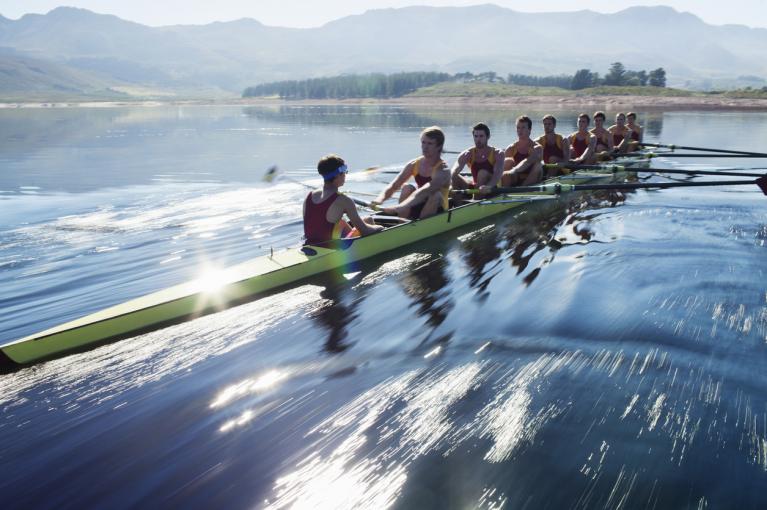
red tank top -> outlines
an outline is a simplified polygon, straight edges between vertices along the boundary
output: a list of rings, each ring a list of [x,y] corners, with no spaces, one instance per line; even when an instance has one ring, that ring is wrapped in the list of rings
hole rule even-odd
[[[634,141],[639,141],[639,135],[638,131],[632,130],[631,131],[631,139]]]
[[[619,145],[623,142],[624,136],[616,133],[612,135],[613,137],[613,145],[617,147]]]
[[[563,141],[561,135],[557,134],[556,133],[554,143],[550,144],[546,135],[541,136],[537,141],[543,146],[543,155],[544,163],[550,163],[552,157],[555,157],[561,160],[564,156],[563,147]]]
[[[604,146],[604,147],[608,147],[608,142],[609,132],[603,132],[602,136],[597,135],[593,130],[589,131],[597,138],[597,144],[600,144]]]
[[[469,165],[475,186],[478,181],[478,177],[480,170],[485,170],[493,174],[495,159],[495,152],[491,150],[487,159],[479,161],[476,160],[476,147],[471,149],[471,153],[469,163]]]
[[[577,136],[573,136],[573,141],[571,146],[573,154],[576,158],[581,156],[587,149],[589,145],[590,137],[588,137],[585,139],[579,139]]]
[[[329,208],[335,201],[338,193],[334,193],[318,204],[312,201],[312,191],[307,196],[305,202],[304,229],[305,243],[314,245],[325,243],[333,238],[334,229],[336,225],[327,221],[327,213]]]
[[[431,173],[433,173],[435,168],[439,166],[443,163],[440,159],[431,170],[430,176],[425,176],[421,175],[420,170],[420,166],[424,158],[419,158],[415,160],[413,165],[412,174],[416,182],[418,188],[420,188],[427,184],[431,182]]]
[[[528,152],[521,152],[515,143],[511,151],[507,151],[506,156],[512,158],[515,166],[525,160],[529,155],[529,146],[528,148]]]

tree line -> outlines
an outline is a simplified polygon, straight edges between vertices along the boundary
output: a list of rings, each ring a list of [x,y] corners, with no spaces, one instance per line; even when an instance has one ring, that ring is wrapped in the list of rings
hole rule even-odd
[[[261,84],[253,87],[248,87],[243,93],[243,97],[272,96],[276,95],[284,99],[321,99],[330,98],[334,99],[375,97],[380,98],[399,97],[421,88],[450,80],[452,76],[446,73],[426,72],[404,72],[386,75],[381,73],[362,75],[345,75],[333,77],[284,81]]]
[[[467,72],[453,74],[430,72],[406,72],[391,74],[376,73],[363,75],[349,75],[301,80],[293,80],[267,83],[246,88],[242,95],[248,97],[278,96],[283,99],[334,99],[357,98],[383,98],[400,97],[421,88],[444,82],[476,82],[503,83],[530,86],[558,87],[571,90],[577,90],[600,86],[643,86],[666,87],[666,72],[662,67],[651,71],[640,71],[628,70],[621,62],[614,62],[604,77],[588,69],[580,69],[573,75],[539,76],[516,74],[509,74],[505,79],[491,71],[475,74]]]
[[[580,69],[573,75],[539,76],[535,76],[516,74],[508,74],[507,83],[519,85],[560,87],[565,89],[576,90],[600,86],[643,86],[666,87],[666,72],[662,67],[649,71],[642,70],[638,71],[628,70],[621,62],[614,62],[603,78],[597,72],[593,72],[589,69]]]

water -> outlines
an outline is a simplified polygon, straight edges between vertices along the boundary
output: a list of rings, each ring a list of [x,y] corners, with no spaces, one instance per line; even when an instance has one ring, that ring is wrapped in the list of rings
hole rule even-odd
[[[764,508],[767,477],[767,288],[767,207],[757,188],[729,187],[589,194],[560,207],[542,207],[484,222],[363,263],[347,275],[324,275],[287,291],[183,324],[0,375],[0,492],[5,508],[128,508],[132,507],[315,508]],[[136,296],[196,277],[205,268],[226,266],[299,243],[302,186],[286,181],[267,187],[260,178],[273,163],[298,180],[315,184],[313,165],[322,153],[339,152],[355,170],[376,166],[393,171],[419,153],[418,131],[434,123],[446,128],[448,150],[470,146],[469,125],[487,119],[497,146],[512,140],[517,110],[478,111],[425,108],[296,106],[279,108],[199,107],[0,110],[0,342],[6,342]],[[640,112],[648,141],[761,151],[767,126],[767,113]],[[347,189],[376,193],[391,174],[352,172]],[[666,160],[655,166],[758,166],[763,160]],[[561,133],[573,129],[577,112],[556,112]]]

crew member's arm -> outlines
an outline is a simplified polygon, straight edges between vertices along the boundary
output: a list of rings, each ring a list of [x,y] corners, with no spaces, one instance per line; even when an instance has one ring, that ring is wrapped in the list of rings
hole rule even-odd
[[[499,149],[495,149],[495,162],[492,177],[486,186],[480,186],[479,190],[483,193],[489,192],[492,188],[498,186],[504,170],[505,156],[504,151]]]
[[[541,145],[537,144],[527,157],[515,166],[512,167],[513,163],[513,159],[507,158],[504,163],[504,169],[512,173],[523,173],[542,160],[542,153],[543,149]],[[507,148],[507,153],[510,151]]]
[[[379,205],[392,196],[396,191],[400,189],[405,182],[412,176],[414,162],[410,161],[403,169],[391,182],[384,191],[379,194],[375,199],[371,201],[371,205]]]
[[[470,153],[470,149],[461,153],[456,160],[452,167],[451,172],[451,178],[454,179],[461,174],[460,173],[464,168],[468,161]]]
[[[567,163],[570,159],[570,141],[568,137],[563,137],[562,142],[562,164]]]
[[[362,236],[368,235],[378,231],[383,230],[384,226],[367,223],[360,216],[355,204],[350,197],[340,194],[331,208],[338,203],[340,212],[337,221],[341,219],[344,213],[349,219],[351,224],[359,230]],[[331,212],[330,210],[328,216],[330,216]]]

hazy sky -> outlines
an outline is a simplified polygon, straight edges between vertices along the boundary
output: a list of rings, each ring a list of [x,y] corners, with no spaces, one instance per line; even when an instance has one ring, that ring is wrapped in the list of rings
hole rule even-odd
[[[461,6],[491,3],[516,10],[530,12],[553,11],[568,11],[588,9],[600,12],[615,12],[634,5],[667,5],[679,10],[693,13],[708,23],[717,25],[732,23],[756,27],[767,27],[767,9],[764,0],[735,0],[721,1],[699,0],[667,0],[663,2],[622,0],[549,0],[542,2],[531,0],[498,0],[492,1],[470,0],[290,0],[36,0],[0,0],[0,14],[8,18],[17,19],[26,13],[45,13],[61,4],[84,8],[101,13],[113,14],[125,19],[153,26],[180,24],[203,24],[215,21],[227,21],[246,17],[255,19],[267,25],[297,27],[313,27],[343,16],[361,13],[369,9],[415,5]],[[641,35],[641,27],[637,27],[637,35]]]

